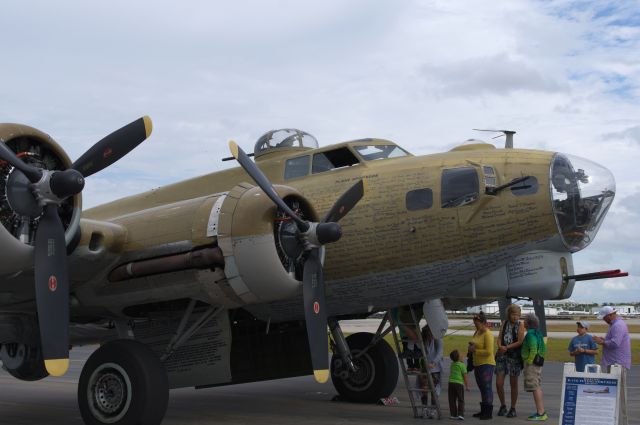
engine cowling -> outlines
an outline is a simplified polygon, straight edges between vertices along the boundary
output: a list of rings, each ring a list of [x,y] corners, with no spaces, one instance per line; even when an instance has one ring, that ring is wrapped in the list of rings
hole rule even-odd
[[[12,197],[7,188],[7,182],[18,175],[13,174],[14,168],[6,162],[0,160],[0,249],[3,254],[0,264],[0,275],[8,275],[33,266],[33,247],[39,219],[21,215],[17,213],[12,205]],[[63,170],[71,167],[71,161],[63,149],[48,135],[34,128],[25,125],[15,124],[0,124],[0,143],[4,143],[25,162],[49,170]],[[65,229],[65,239],[68,247],[78,235],[81,207],[81,195],[78,194],[63,201],[58,210],[62,222]],[[26,184],[18,190],[30,190]]]
[[[289,218],[279,212],[272,202],[260,188],[245,184],[240,184],[230,191],[220,203],[219,215],[217,221],[218,244],[223,253],[225,261],[224,273],[230,285],[239,297],[247,304],[285,299],[293,296],[300,287],[300,265],[305,254],[302,250],[292,255],[292,244],[286,243],[289,236],[287,228],[291,223]],[[317,214],[299,192],[289,186],[274,186],[277,192],[300,216],[310,220],[317,220]]]

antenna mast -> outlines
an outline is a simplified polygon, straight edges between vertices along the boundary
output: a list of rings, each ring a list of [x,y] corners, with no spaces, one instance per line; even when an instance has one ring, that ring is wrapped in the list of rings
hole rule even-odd
[[[503,133],[506,138],[505,145],[505,149],[513,149],[513,136],[516,132],[517,131],[509,130],[504,130],[482,129],[474,129],[472,130],[479,131],[490,132],[499,133]],[[493,138],[503,137],[500,135],[495,137]]]

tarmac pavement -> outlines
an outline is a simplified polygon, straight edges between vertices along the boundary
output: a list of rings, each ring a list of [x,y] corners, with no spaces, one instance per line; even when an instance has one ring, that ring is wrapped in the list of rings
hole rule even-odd
[[[386,406],[358,404],[330,401],[336,393],[331,383],[317,384],[311,376],[198,390],[190,388],[171,391],[169,407],[163,425],[240,424],[258,423],[262,425],[335,424],[339,425],[380,424],[407,424],[436,421],[425,419],[414,419],[401,376],[394,394],[400,401],[400,405]],[[82,365],[92,351],[91,347],[73,349],[70,373],[64,378],[48,378],[39,382],[32,383],[15,380],[4,371],[0,371],[0,425],[79,425],[83,424],[76,406],[76,385]],[[557,424],[559,415],[563,364],[550,362],[543,367],[543,387],[546,409],[549,415],[548,423]],[[628,387],[630,424],[640,425],[640,367],[631,369]],[[522,424],[529,423],[525,418],[535,410],[532,395],[520,390],[517,418],[498,417],[482,423]],[[479,392],[472,377],[472,391],[466,393],[467,423],[478,421],[470,415],[478,410]],[[448,418],[448,408],[445,384],[441,400],[444,418],[441,423],[453,423]],[[448,359],[444,375],[448,376]],[[498,403],[496,394],[495,398],[496,412]]]

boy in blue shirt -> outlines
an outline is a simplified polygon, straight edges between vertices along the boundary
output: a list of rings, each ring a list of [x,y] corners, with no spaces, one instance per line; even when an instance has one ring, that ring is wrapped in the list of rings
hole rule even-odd
[[[583,372],[586,364],[595,364],[595,355],[598,353],[597,346],[591,335],[587,333],[590,325],[588,321],[576,321],[578,335],[572,339],[568,347],[569,354],[575,357],[576,371]]]

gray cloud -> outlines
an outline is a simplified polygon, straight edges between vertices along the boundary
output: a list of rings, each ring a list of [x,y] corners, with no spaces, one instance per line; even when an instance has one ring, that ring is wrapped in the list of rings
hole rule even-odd
[[[461,96],[470,96],[488,94],[504,95],[519,91],[550,93],[568,90],[568,85],[560,83],[558,79],[548,75],[523,61],[514,59],[505,54],[499,54],[494,56],[473,58],[443,65],[426,65],[422,67],[423,76],[429,89],[443,94]]]
[[[618,139],[630,140],[640,144],[640,125],[638,125],[627,128],[624,130],[618,132],[608,133],[603,135],[603,139],[608,140],[620,140]]]
[[[628,210],[629,214],[636,216],[640,216],[640,192],[631,195],[623,198],[619,201],[619,205],[624,207]]]

